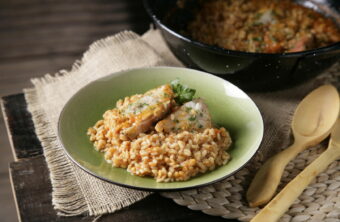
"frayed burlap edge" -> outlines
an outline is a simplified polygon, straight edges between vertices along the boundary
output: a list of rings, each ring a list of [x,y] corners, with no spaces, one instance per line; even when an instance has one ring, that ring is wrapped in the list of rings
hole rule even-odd
[[[35,131],[43,147],[44,155],[49,169],[53,192],[52,193],[52,203],[55,209],[58,210],[58,214],[64,216],[73,216],[83,214],[97,215],[110,212],[113,212],[141,199],[148,195],[139,195],[131,197],[119,204],[118,208],[100,209],[95,212],[89,208],[85,197],[81,190],[81,186],[79,186],[77,180],[74,180],[77,176],[70,161],[66,156],[63,150],[57,150],[60,152],[56,152],[56,148],[61,146],[57,137],[55,134],[44,110],[40,105],[39,97],[37,95],[37,91],[34,87],[29,89],[24,89],[25,98],[27,102],[29,112],[31,113],[33,122],[35,127]],[[131,31],[125,31],[114,35],[94,42],[83,56],[81,60],[76,60],[72,66],[71,71],[61,70],[53,75],[47,74],[41,78],[35,78],[31,80],[35,86],[39,86],[59,81],[76,71],[80,68],[89,55],[95,53],[98,48],[105,47],[108,41],[119,44],[125,40],[131,40],[139,38],[141,37]]]
[[[52,193],[52,201],[54,208],[60,211],[58,213],[65,216],[70,215],[87,213],[88,209],[85,199],[78,185],[76,180],[74,180],[75,176],[69,161],[65,156],[63,152],[55,152],[55,149],[58,145],[56,136],[52,136],[54,133],[43,109],[39,106],[39,102],[36,90],[32,89],[25,89],[25,98],[27,102],[29,111],[30,111],[35,128],[36,133],[43,147],[44,155],[49,169],[53,192]]]

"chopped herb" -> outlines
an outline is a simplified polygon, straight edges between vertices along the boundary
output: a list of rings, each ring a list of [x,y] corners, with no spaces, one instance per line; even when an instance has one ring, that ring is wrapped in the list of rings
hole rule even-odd
[[[137,108],[141,108],[148,105],[147,103],[139,103],[137,106]]]
[[[253,37],[252,39],[255,41],[262,41],[262,37],[258,36],[260,37]]]
[[[203,125],[199,124],[199,126],[198,126],[200,129],[203,128]]]
[[[270,35],[270,37],[273,42],[277,42],[277,40],[274,36]]]
[[[164,97],[169,98],[170,98],[170,95],[168,93],[164,93]]]
[[[307,16],[312,19],[315,19],[315,16],[312,14],[308,14]]]
[[[263,13],[256,13],[254,18],[256,19],[260,19]]]
[[[195,116],[191,116],[187,119],[190,121],[195,121],[196,119],[196,117]]]
[[[179,123],[179,120],[177,119],[174,120],[175,123]]]
[[[187,102],[192,100],[196,91],[195,89],[192,89],[185,85],[180,84],[178,79],[171,81],[171,86],[175,94],[175,99],[176,103],[180,105]]]
[[[190,107],[186,107],[186,111],[188,112],[193,109]]]
[[[276,10],[272,10],[271,12],[271,16],[272,15],[277,17],[279,14]]]

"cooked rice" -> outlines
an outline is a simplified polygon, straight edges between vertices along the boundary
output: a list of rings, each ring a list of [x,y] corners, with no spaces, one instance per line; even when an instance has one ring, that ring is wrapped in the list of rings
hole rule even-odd
[[[111,124],[110,120],[119,118],[113,112],[107,111],[104,115],[104,119],[97,122],[94,127],[88,129],[88,134],[96,149],[105,153],[105,159],[115,167],[126,168],[131,174],[141,176],[150,176],[155,178],[159,182],[182,181],[187,180],[199,173],[203,173],[225,164],[229,161],[230,155],[225,151],[230,147],[231,139],[228,132],[223,128],[218,129],[214,128],[208,128],[201,132],[192,132],[184,131],[177,133],[163,133],[151,132],[147,134],[140,134],[136,139],[132,140],[125,138],[120,138],[120,136]]]
[[[340,31],[334,22],[330,19],[313,10],[297,4],[290,0],[208,0],[201,0],[202,7],[194,13],[194,18],[189,24],[185,33],[194,39],[201,42],[222,47],[226,49],[253,52],[261,52],[272,53],[293,52],[302,51],[329,45],[340,41]]]

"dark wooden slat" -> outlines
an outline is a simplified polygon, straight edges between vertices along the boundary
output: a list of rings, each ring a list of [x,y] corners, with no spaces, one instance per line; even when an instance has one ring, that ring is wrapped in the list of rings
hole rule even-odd
[[[30,78],[37,77],[41,77],[45,73],[54,73],[61,69],[65,68],[70,69],[71,66],[76,59],[80,58],[81,54],[80,52],[73,55],[69,55],[65,54],[57,56],[48,56],[36,58],[14,58],[2,63],[0,62],[0,96],[3,96],[13,94],[22,93],[22,89],[25,88],[32,87],[32,84],[30,82]]]
[[[15,205],[13,199],[12,189],[11,189],[9,176],[8,171],[8,164],[6,167],[6,171],[2,173],[0,173],[0,196],[1,204],[0,221],[3,222],[9,222],[13,221],[14,222],[18,220],[9,220],[9,218],[16,218],[16,212]],[[2,150],[2,157],[4,154],[5,150]],[[3,149],[7,148],[8,150],[8,147],[2,147]]]
[[[0,8],[0,18],[3,17],[7,19],[12,17],[16,18],[41,15],[49,15],[52,13],[64,14],[71,13],[76,13],[89,12],[93,13],[104,12],[111,12],[125,10],[127,7],[127,2],[118,0],[114,1],[110,0],[112,1],[107,2],[99,1],[94,2],[92,1],[89,2],[85,1],[73,1],[75,2],[67,1],[58,1],[50,5],[51,7],[47,4],[43,4],[31,5],[31,7],[22,7],[23,5],[18,4],[17,7],[6,5]],[[129,1],[129,7],[139,6],[141,2],[137,1]]]
[[[25,222],[40,221],[63,221],[67,222],[80,221],[91,221],[95,218],[86,216],[80,217],[61,217],[56,215],[51,203],[51,196],[50,194],[52,190],[45,160],[42,156],[39,156],[28,159],[24,159],[10,164],[10,173],[14,192],[17,200],[17,204],[20,214],[21,221]],[[102,216],[98,221],[108,221],[155,222],[178,221],[199,221],[197,222],[210,221],[217,222],[226,220],[219,217],[213,217],[198,211],[193,211],[185,207],[180,206],[176,204],[171,200],[160,196],[158,194],[154,194],[126,208],[109,215]]]
[[[78,14],[72,13],[64,15],[60,14],[54,16],[50,14],[46,15],[39,16],[37,15],[29,19],[25,17],[20,19],[20,18],[4,20],[2,22],[0,25],[0,29],[16,29],[24,27],[44,26],[50,25],[51,26],[67,23],[76,24],[84,22],[92,24],[102,23],[108,20],[125,21],[130,17],[130,14],[125,11],[119,11],[117,12],[105,12],[93,14],[94,13],[80,13]]]
[[[126,19],[126,17],[132,18],[140,16],[138,15],[143,15],[145,20],[147,16],[142,4],[142,1],[116,1],[109,4],[102,4],[94,3],[87,7],[81,2],[73,4],[65,4],[61,7],[56,7],[56,5],[40,5],[36,7],[30,7],[26,8],[22,7],[13,10],[4,8],[0,9],[0,20],[1,18],[0,28],[7,31],[11,29],[26,28],[33,28],[37,26],[44,26],[49,25],[51,26],[66,22],[69,23],[80,23],[86,21],[93,24],[102,23],[107,20],[116,21],[123,21],[127,22],[131,19]]]
[[[0,33],[0,38],[4,40],[0,44],[0,46],[8,46],[8,42],[14,44],[14,40],[20,36],[20,41],[18,41],[19,44],[24,45],[26,40],[36,40],[37,42],[37,37],[45,37],[53,39],[64,38],[68,36],[71,33],[76,36],[79,35],[88,35],[94,32],[104,32],[111,31],[108,33],[115,34],[114,30],[118,30],[121,31],[130,27],[137,26],[141,26],[146,29],[143,30],[146,31],[150,22],[143,15],[133,18],[134,24],[117,20],[116,19],[104,20],[100,23],[94,23],[91,21],[78,22],[78,23],[67,22],[59,24],[42,24],[35,26],[31,27],[27,26],[25,28],[15,29],[6,29],[6,32]],[[128,17],[127,19],[132,19],[132,17]]]
[[[22,57],[32,58],[32,56],[39,56],[59,54],[81,53],[86,50],[91,43],[96,40],[116,33],[122,30],[127,30],[133,28],[126,24],[115,24],[117,25],[102,26],[99,28],[96,26],[90,27],[88,26],[83,28],[78,26],[70,27],[67,30],[64,26],[62,30],[58,29],[52,30],[49,32],[38,30],[29,32],[35,34],[32,36],[28,35],[25,31],[22,36],[21,42],[16,45],[10,39],[10,34],[2,39],[6,39],[0,46],[0,63],[3,63],[12,58],[19,59]],[[4,43],[8,42],[8,44]]]
[[[90,217],[85,218],[79,217],[61,217],[57,216],[51,202],[51,195],[52,189],[46,164],[42,155],[28,159],[24,159],[10,164],[10,177],[18,211],[19,220],[24,222],[64,221],[90,221],[94,219]]]
[[[25,158],[42,154],[42,148],[40,142],[36,136],[34,132],[34,127],[33,122],[31,118],[31,114],[27,111],[26,107],[26,103],[24,98],[22,94],[18,95],[9,96],[2,98],[1,102],[1,106],[3,111],[3,115],[8,128],[13,152],[15,154],[15,158],[19,159],[21,158]]]
[[[62,0],[60,3],[55,2],[52,4],[41,4],[36,7],[28,7],[28,11],[37,12],[37,8],[41,8],[40,13],[29,15],[20,15],[21,11],[25,12],[25,7],[19,7],[12,9],[12,14],[8,15],[10,10],[0,9],[0,47],[0,64],[13,59],[26,59],[39,56],[43,57],[56,55],[80,53],[93,41],[99,38],[114,34],[122,30],[130,29],[140,33],[144,32],[149,26],[151,22],[144,9],[141,1],[117,1],[101,1],[97,3],[86,2],[85,4],[76,2],[69,7],[66,6],[71,4]],[[6,13],[2,15],[1,10]],[[72,9],[78,9],[73,12]]]
[[[121,2],[129,2],[129,4],[133,4],[139,1],[140,0],[124,0],[126,1],[118,0],[99,0],[95,1],[91,0],[80,0],[82,1],[76,0],[69,0],[65,1],[55,0],[29,0],[31,1],[23,0],[14,0],[16,1],[10,0],[4,0],[0,1],[0,7],[4,8],[18,8],[37,7],[41,7],[46,6],[63,4],[76,5],[87,5],[91,6],[96,7],[96,5],[118,5],[123,3]]]
[[[0,53],[0,63],[6,63],[13,59],[18,60],[22,59],[29,60],[38,57],[42,58],[50,55],[50,57],[60,55],[58,56],[69,55],[81,55],[88,47],[91,43],[97,39],[103,38],[111,34],[110,32],[120,30],[119,27],[127,27],[125,26],[120,26],[116,27],[112,26],[105,29],[104,28],[97,33],[89,33],[89,30],[86,31],[87,36],[77,37],[71,38],[72,33],[59,39],[56,38],[52,39],[44,40],[44,36],[35,36],[38,38],[24,42],[19,48],[15,49],[13,45],[8,45],[0,48],[5,53]],[[6,53],[6,48],[10,50]],[[38,39],[43,40],[39,43]]]

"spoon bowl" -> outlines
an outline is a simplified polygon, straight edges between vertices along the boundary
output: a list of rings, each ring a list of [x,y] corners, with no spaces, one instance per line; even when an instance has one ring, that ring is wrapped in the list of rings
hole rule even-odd
[[[325,85],[318,88],[304,98],[302,102],[298,106],[295,112],[292,123],[292,129],[295,140],[296,140],[300,137],[305,137],[314,138],[314,141],[317,142],[321,139],[322,140],[329,135],[331,128],[329,127],[333,125],[339,111],[337,107],[338,94],[336,90],[333,86],[329,85]]]

